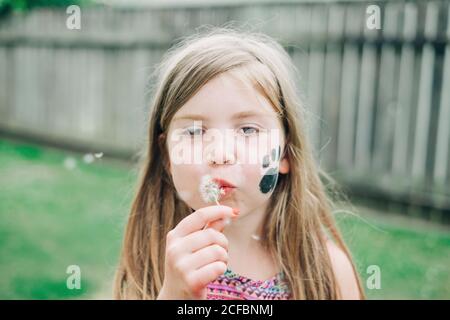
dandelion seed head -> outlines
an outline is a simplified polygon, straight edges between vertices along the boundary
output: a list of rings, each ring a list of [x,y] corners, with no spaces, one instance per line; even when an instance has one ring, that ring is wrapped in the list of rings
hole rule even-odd
[[[216,182],[215,183],[211,177],[212,176],[206,175],[202,177],[199,189],[201,195],[203,200],[207,203],[213,202],[217,202],[219,199],[220,195],[224,193]]]

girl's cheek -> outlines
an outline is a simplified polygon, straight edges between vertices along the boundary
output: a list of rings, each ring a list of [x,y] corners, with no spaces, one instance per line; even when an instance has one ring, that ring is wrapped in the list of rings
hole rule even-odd
[[[198,188],[196,183],[201,175],[201,170],[200,166],[191,164],[171,164],[171,174],[174,185],[180,199],[189,204],[194,200],[196,196],[195,192]]]
[[[201,165],[203,160],[202,153],[202,143],[197,139],[192,139],[184,137],[179,137],[169,142],[168,147],[169,156],[171,165]]]

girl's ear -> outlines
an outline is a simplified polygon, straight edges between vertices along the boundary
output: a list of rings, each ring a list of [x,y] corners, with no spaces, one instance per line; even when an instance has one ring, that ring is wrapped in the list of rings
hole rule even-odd
[[[279,166],[279,172],[282,174],[286,174],[288,173],[290,168],[288,159],[286,157],[282,159],[281,160]]]
[[[282,174],[286,174],[290,171],[290,167],[288,158],[287,153],[287,148],[288,144],[286,143],[283,149],[283,151],[281,155],[281,159],[279,165],[279,172]]]
[[[162,148],[164,147],[165,138],[165,134],[164,133],[160,133],[162,134],[159,134],[158,139],[159,146]]]
[[[170,162],[168,158],[168,153],[166,149],[166,135],[163,133],[161,133],[158,137],[158,141],[160,150],[162,155],[163,155],[163,164],[168,173],[170,173]]]

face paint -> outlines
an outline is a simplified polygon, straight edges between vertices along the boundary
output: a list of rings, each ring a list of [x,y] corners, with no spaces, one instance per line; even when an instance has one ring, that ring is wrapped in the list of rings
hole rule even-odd
[[[265,155],[267,156],[264,156],[262,164],[262,167],[265,168],[269,167],[270,163],[269,155]]]
[[[269,192],[274,189],[275,186],[278,178],[278,172],[277,168],[270,168],[267,172],[263,177],[259,185],[260,191],[265,194]]]
[[[272,154],[272,161],[276,161],[277,154],[276,153],[276,149],[272,149],[271,156]]]
[[[272,161],[278,161],[280,157],[281,149],[280,145],[278,148],[271,149],[273,150],[271,152],[272,156]]]
[[[275,188],[278,179],[279,169],[279,163],[280,153],[281,147],[280,146],[271,150],[271,154],[263,157],[262,166],[264,168],[270,167],[264,175],[259,184],[260,191],[265,194],[271,191]]]

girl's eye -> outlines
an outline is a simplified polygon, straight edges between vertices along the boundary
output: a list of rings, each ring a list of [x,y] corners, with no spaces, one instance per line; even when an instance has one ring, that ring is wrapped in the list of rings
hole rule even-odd
[[[254,135],[258,133],[259,133],[259,129],[254,127],[243,127],[239,130],[246,136],[249,136]]]
[[[204,131],[202,128],[198,127],[190,127],[192,128],[187,128],[185,131],[188,135],[193,136],[198,136],[203,135]]]

